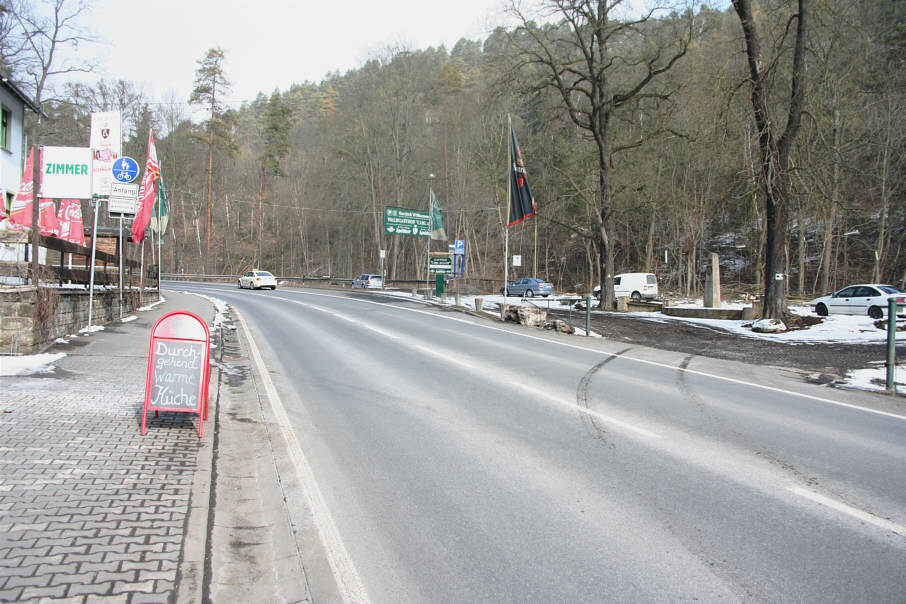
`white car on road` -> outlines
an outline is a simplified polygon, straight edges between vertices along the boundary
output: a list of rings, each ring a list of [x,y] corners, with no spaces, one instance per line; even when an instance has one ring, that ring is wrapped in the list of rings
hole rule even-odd
[[[254,289],[269,288],[275,290],[277,287],[276,277],[268,271],[256,270],[252,270],[239,277],[238,282],[238,288],[245,288]]]
[[[900,301],[906,302],[906,294],[897,288],[889,285],[879,284],[859,284],[848,286],[834,293],[814,299],[809,303],[813,312],[820,316],[831,314],[867,315],[874,319],[880,319],[887,314],[889,298],[896,297]]]

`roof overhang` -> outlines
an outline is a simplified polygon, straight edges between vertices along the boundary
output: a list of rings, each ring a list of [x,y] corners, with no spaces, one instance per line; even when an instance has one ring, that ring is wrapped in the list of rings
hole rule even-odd
[[[0,84],[12,92],[12,94],[21,100],[23,104],[35,113],[43,117],[47,117],[45,113],[27,96],[20,89],[9,77],[5,72],[0,71]]]

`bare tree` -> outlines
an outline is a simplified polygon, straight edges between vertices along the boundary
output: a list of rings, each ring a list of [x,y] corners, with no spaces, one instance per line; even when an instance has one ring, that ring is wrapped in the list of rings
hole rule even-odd
[[[53,77],[75,73],[87,73],[92,71],[96,65],[80,57],[76,59],[69,57],[61,61],[60,54],[68,49],[78,50],[81,45],[95,42],[95,38],[85,29],[82,20],[91,9],[90,3],[82,0],[54,0],[48,9],[42,10],[29,0],[9,0],[8,4],[0,13],[1,27],[10,31],[2,31],[0,46],[4,61],[17,80],[21,80],[32,95],[34,102],[40,106],[49,82]]]
[[[543,17],[559,19],[558,24],[538,26],[514,0],[509,9],[522,22],[511,37],[520,58],[516,68],[521,73],[534,70],[538,77],[538,89],[552,89],[558,93],[571,121],[593,139],[596,155],[598,189],[593,197],[595,228],[593,233],[576,232],[593,238],[598,249],[601,267],[601,305],[609,307],[614,303],[614,266],[613,155],[642,144],[641,138],[617,144],[614,140],[614,122],[618,113],[644,102],[665,100],[670,94],[653,86],[656,80],[671,69],[686,53],[693,34],[693,12],[690,8],[682,14],[660,19],[655,17],[667,11],[663,8],[652,8],[640,14],[623,18],[624,0],[545,0]]]
[[[90,3],[77,0],[54,0],[49,11],[39,11],[29,0],[11,0],[0,12],[2,33],[0,45],[5,66],[13,72],[14,79],[22,81],[30,91],[34,106],[40,109],[46,88],[52,78],[66,74],[91,71],[94,66],[85,61],[60,60],[59,53],[67,47],[77,48],[80,44],[93,41],[80,22],[83,14],[90,10]],[[39,205],[36,199],[32,206],[32,249],[31,270],[33,283],[37,284],[39,279],[38,229]],[[38,146],[40,130],[39,125],[41,115],[39,111],[29,129],[29,140],[33,146]],[[39,190],[39,170],[36,157],[36,168],[34,172],[34,192]]]
[[[790,153],[800,125],[804,99],[805,41],[807,0],[797,0],[798,11],[790,16],[788,26],[796,24],[786,124],[782,132],[772,118],[769,104],[770,84],[778,62],[765,63],[758,27],[752,8],[752,0],[731,0],[743,28],[751,89],[751,98],[758,135],[761,184],[765,196],[766,238],[764,266],[764,317],[778,319],[784,316],[786,309],[786,287],[785,268],[786,254],[787,206],[790,196]]]

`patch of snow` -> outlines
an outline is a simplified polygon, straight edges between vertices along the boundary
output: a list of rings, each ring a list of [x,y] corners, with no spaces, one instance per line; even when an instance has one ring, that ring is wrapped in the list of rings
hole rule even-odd
[[[151,310],[162,303],[166,302],[166,298],[161,295],[159,300],[149,305],[144,306],[137,309],[139,311],[144,311]]]
[[[80,334],[89,333],[99,332],[104,330],[104,326],[95,325],[91,325],[93,326],[81,328],[79,331]]]
[[[0,357],[0,376],[21,376],[32,375],[38,373],[52,373],[54,370],[52,363],[66,356],[65,353],[41,353],[43,354],[16,356],[8,356]]]
[[[182,293],[194,295],[204,298],[211,302],[215,308],[215,315],[212,324],[212,332],[222,326],[226,319],[226,315],[229,309],[229,305],[224,300],[206,295],[193,292],[183,291]]]
[[[125,323],[137,320],[138,318],[137,316],[133,315],[130,316],[121,318],[119,322]]]
[[[846,377],[846,385],[850,387],[865,390],[881,392],[887,392],[886,384],[887,376],[886,367],[874,368],[859,369],[848,373]],[[899,392],[906,392],[906,367],[897,367],[894,376],[894,382],[895,390]]]
[[[69,340],[62,338],[57,338],[55,341],[56,344],[68,344],[69,342]]]

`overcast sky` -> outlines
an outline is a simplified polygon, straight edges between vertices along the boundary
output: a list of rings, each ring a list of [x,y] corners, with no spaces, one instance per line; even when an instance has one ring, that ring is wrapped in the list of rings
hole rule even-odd
[[[226,75],[233,85],[228,100],[233,104],[253,100],[260,91],[268,95],[275,89],[285,90],[292,84],[306,81],[319,82],[330,72],[354,69],[389,46],[403,45],[415,50],[444,44],[449,51],[459,38],[484,39],[495,25],[504,23],[503,0],[343,0],[158,0],[142,3],[115,0],[94,0],[89,27],[106,42],[103,49],[105,56],[99,75],[106,78],[133,80],[158,100],[172,88],[182,100],[189,98],[197,65],[208,49],[219,45],[226,53]]]

